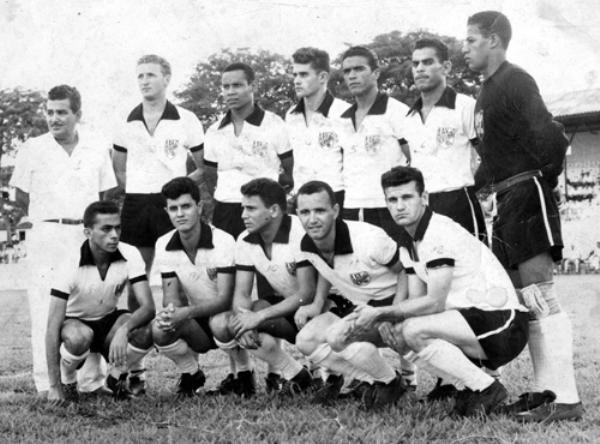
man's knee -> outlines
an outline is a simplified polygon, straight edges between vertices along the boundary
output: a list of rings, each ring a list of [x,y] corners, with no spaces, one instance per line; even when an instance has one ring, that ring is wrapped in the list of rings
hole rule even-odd
[[[405,320],[402,324],[396,324],[394,327],[394,331],[395,335],[401,336],[404,341],[409,348],[414,351],[420,351],[425,345],[425,335],[424,324],[417,318],[410,318]]]
[[[328,329],[326,333],[326,340],[329,345],[333,351],[340,352],[346,348],[352,341],[348,339],[349,333],[352,327],[351,324],[343,319],[341,319],[332,325]]]
[[[229,311],[230,312],[224,312],[210,317],[209,322],[209,326],[214,338],[221,342],[228,342],[232,340],[235,336],[230,332],[232,331],[230,327],[233,315],[233,312]]]
[[[521,283],[521,285],[525,287],[533,283],[552,281],[553,279],[553,261],[549,252],[544,252],[546,253],[539,254],[523,262],[518,265],[518,271]]]
[[[261,299],[260,299],[253,301],[251,308],[252,311],[255,312],[262,310],[270,306],[269,302],[266,301]]]
[[[151,323],[150,331],[151,329],[151,335],[152,341],[155,345],[160,346],[164,346],[173,343],[179,336],[173,331],[166,331],[160,328],[157,322],[155,321]]]
[[[152,325],[155,323],[148,323],[148,324],[141,326],[130,332],[129,337],[129,342],[135,347],[146,350],[152,346],[153,342],[153,329]]]
[[[305,355],[311,355],[317,346],[323,343],[326,343],[326,329],[327,327],[320,315],[319,317],[315,318],[306,324],[298,333],[296,337],[296,348]]]
[[[61,332],[61,339],[68,351],[75,355],[80,355],[89,350],[90,347],[93,340],[93,330],[78,320],[67,320],[63,325]]]

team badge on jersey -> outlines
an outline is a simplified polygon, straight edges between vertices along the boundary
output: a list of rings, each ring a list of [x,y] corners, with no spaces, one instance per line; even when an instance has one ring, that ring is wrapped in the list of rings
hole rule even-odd
[[[442,149],[447,149],[453,146],[455,142],[455,137],[457,132],[457,128],[453,127],[438,127],[436,137],[437,146]]]
[[[296,276],[297,266],[296,262],[286,262],[286,268],[288,273],[293,276]]]
[[[213,268],[207,267],[206,270],[206,272],[208,276],[211,281],[215,281],[217,278],[217,268]]]
[[[263,141],[257,140],[253,140],[252,143],[252,154],[255,155],[262,157],[266,157],[266,153],[268,149],[268,143]]]
[[[126,282],[122,282],[115,287],[115,296],[118,298],[122,295],[124,288],[125,290]]]
[[[174,159],[176,155],[176,151],[179,144],[179,141],[176,139],[166,139],[165,142],[164,146],[164,150],[165,156],[169,159]]]
[[[326,149],[334,149],[337,144],[338,140],[337,133],[330,131],[323,132],[319,132],[318,139],[320,147]]]
[[[381,136],[377,134],[373,135],[371,135],[365,136],[364,143],[364,147],[366,152],[370,154],[375,154],[380,150],[381,140]]]
[[[360,271],[362,272],[350,273],[350,277],[355,286],[360,286],[368,284],[371,281],[371,277],[367,271]]]

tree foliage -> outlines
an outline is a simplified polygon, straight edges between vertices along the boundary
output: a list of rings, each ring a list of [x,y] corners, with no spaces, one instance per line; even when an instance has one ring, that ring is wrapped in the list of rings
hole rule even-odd
[[[279,54],[264,50],[252,51],[246,48],[236,50],[228,49],[212,55],[206,61],[198,63],[187,85],[174,95],[180,100],[181,105],[195,112],[205,125],[215,120],[218,114],[224,110],[220,85],[221,73],[227,65],[233,62],[243,62],[252,66],[256,73],[257,88],[255,95],[261,106],[282,116],[295,100],[293,85],[289,76],[290,58]],[[418,39],[431,37],[440,39],[448,45],[453,68],[447,82],[460,92],[474,96],[480,83],[478,75],[469,70],[461,54],[461,42],[454,37],[442,36],[426,31],[420,30],[404,34],[399,31],[394,31],[376,36],[373,41],[363,45],[375,51],[379,58],[381,71],[379,82],[381,90],[410,105],[418,96],[411,74],[411,57],[413,46]],[[351,96],[343,81],[341,69],[341,53],[333,61],[329,87],[336,96],[352,101]]]
[[[8,89],[0,90],[0,160],[3,155],[13,152],[17,146],[28,138],[42,134],[48,131],[47,125],[43,112],[43,106],[45,99],[44,95],[40,91],[18,88]]]

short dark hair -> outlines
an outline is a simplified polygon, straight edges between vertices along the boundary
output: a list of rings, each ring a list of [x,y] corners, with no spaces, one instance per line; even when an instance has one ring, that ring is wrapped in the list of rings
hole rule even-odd
[[[75,87],[63,84],[56,86],[49,90],[48,95],[48,100],[63,100],[68,99],[70,104],[70,108],[74,114],[81,110],[81,96],[79,92]]]
[[[387,188],[403,185],[414,181],[416,184],[416,188],[419,194],[422,194],[425,188],[423,176],[420,170],[412,167],[397,166],[384,173],[381,177],[381,185],[384,190]]]
[[[160,66],[162,74],[166,76],[167,75],[171,75],[171,66],[169,62],[164,58],[160,56],[153,54],[148,54],[139,58],[136,65],[147,64],[157,64]]]
[[[258,196],[267,208],[275,204],[278,204],[283,213],[287,213],[287,202],[285,190],[279,183],[271,179],[265,178],[257,178],[248,182],[241,187],[241,193],[245,196]]]
[[[224,70],[223,73],[227,72],[236,71],[240,70],[243,71],[247,81],[250,85],[255,79],[255,74],[253,69],[247,64],[239,62],[229,64]]]
[[[200,197],[199,188],[193,180],[185,176],[177,177],[164,184],[161,190],[161,194],[167,199],[174,200],[185,194],[190,194],[193,200],[197,203],[200,201]]]
[[[322,181],[314,180],[305,183],[298,189],[297,194],[296,201],[298,196],[303,195],[309,195],[325,191],[329,198],[332,208],[337,202],[334,192],[330,185]]]
[[[330,71],[330,59],[329,55],[326,51],[312,47],[303,47],[295,51],[292,57],[294,63],[305,64],[310,63],[310,66],[318,73],[323,71],[329,73]]]
[[[342,62],[347,58],[357,56],[361,56],[366,58],[370,68],[374,71],[374,70],[378,69],[379,65],[378,58],[375,52],[365,47],[361,46],[353,46],[346,50],[342,55]]]
[[[104,201],[98,201],[94,202],[87,206],[84,212],[83,219],[83,223],[85,228],[91,228],[96,221],[96,216],[99,214],[121,214],[118,205],[113,201],[106,200]]]
[[[432,38],[424,38],[420,39],[415,43],[414,50],[426,48],[430,48],[434,49],[437,56],[440,62],[448,61],[449,57],[449,51],[447,45],[442,42],[441,40]]]
[[[468,18],[468,25],[476,25],[483,36],[488,37],[493,33],[497,34],[501,41],[505,50],[508,46],[512,36],[512,30],[510,22],[506,16],[500,12],[496,11],[482,11],[473,15]]]

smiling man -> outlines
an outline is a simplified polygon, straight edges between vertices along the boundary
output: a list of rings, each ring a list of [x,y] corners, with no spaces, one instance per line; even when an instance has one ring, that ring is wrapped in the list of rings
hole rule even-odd
[[[205,375],[198,366],[197,354],[218,348],[210,325],[214,316],[230,308],[232,300],[235,271],[234,264],[235,241],[232,236],[201,221],[202,204],[198,187],[189,177],[178,177],[165,184],[161,190],[166,202],[166,211],[175,229],[157,240],[155,262],[160,270],[163,288],[163,310],[159,312],[152,328],[154,342],[159,352],[173,361],[181,373],[177,388],[178,396],[191,396],[205,383]],[[254,391],[254,382],[246,352],[237,348],[228,350],[232,365],[231,375],[220,386],[221,393],[234,391],[240,394],[252,395]],[[233,379],[239,383],[233,385]]]
[[[131,111],[125,124],[120,127],[115,138],[113,148],[113,164],[119,185],[125,192],[125,199],[123,203],[123,240],[139,248],[149,272],[152,264],[155,243],[158,238],[173,228],[164,209],[164,200],[160,192],[162,185],[172,178],[185,175],[188,156],[192,157],[198,169],[202,172],[203,164],[204,131],[201,123],[193,113],[173,104],[166,98],[167,90],[171,77],[171,67],[168,61],[158,55],[145,55],[138,60],[136,68],[137,81],[142,97],[142,102]]]
[[[293,164],[293,155],[285,125],[282,119],[274,113],[261,109],[254,100],[255,74],[251,67],[243,63],[233,63],[226,67],[222,74],[221,82],[223,98],[228,110],[225,116],[211,126],[207,132],[206,141],[206,177],[209,189],[214,191],[215,206],[212,220],[214,225],[236,237],[245,229],[241,217],[242,210],[240,189],[243,184],[255,178],[264,177],[278,181],[286,191],[292,191],[294,183],[292,176]]]
[[[50,306],[47,323],[46,348],[50,386],[48,401],[78,401],[76,370],[86,359],[90,352],[102,353],[110,366],[106,384],[116,399],[128,399],[133,396],[127,386],[127,371],[138,363],[152,349],[150,322],[155,314],[153,302],[142,258],[137,249],[119,241],[121,221],[118,207],[113,201],[90,203],[83,215],[84,232],[87,239],[80,247],[77,254],[61,258],[63,262],[53,276]],[[136,300],[138,308],[132,313],[116,308],[122,293],[131,294]]]
[[[27,295],[30,309],[33,368],[33,379],[38,392],[46,392],[49,387],[45,347],[45,329],[48,313],[48,297],[52,272],[58,258],[66,257],[85,240],[81,217],[87,205],[101,198],[104,192],[116,186],[116,180],[110,164],[109,143],[102,144],[102,138],[81,129],[79,125],[82,115],[82,100],[77,88],[66,85],[60,85],[49,89],[45,112],[49,133],[29,139],[19,148],[10,185],[16,188],[16,200],[25,211],[33,225],[27,239],[29,269],[32,276],[28,283]],[[100,368],[99,355],[93,352],[82,369],[79,390],[92,391],[102,386],[104,377]]]
[[[311,180],[322,180],[330,184],[334,190],[338,204],[343,208],[344,194],[342,171],[342,162],[343,156],[340,115],[349,107],[347,103],[334,97],[327,89],[330,76],[330,65],[328,52],[315,48],[308,47],[298,49],[292,56],[293,62],[292,71],[294,88],[299,102],[292,106],[286,114],[286,123],[290,136],[290,141],[294,154],[294,180],[297,187]]]

